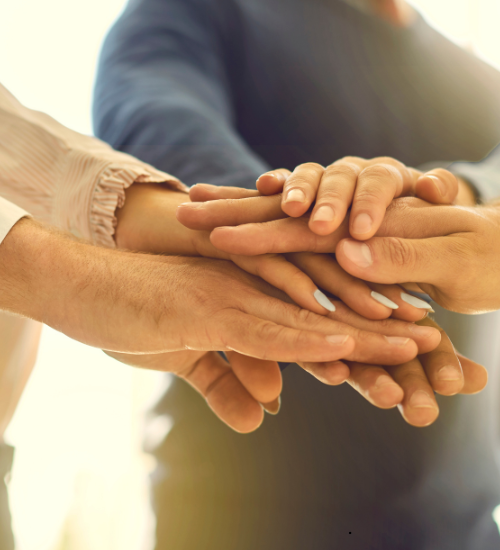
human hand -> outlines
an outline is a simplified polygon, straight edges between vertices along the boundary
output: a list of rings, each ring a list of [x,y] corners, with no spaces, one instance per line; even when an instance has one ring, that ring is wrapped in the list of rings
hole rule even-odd
[[[445,332],[440,329],[442,338],[438,348],[429,353],[420,355],[409,363],[384,368],[377,366],[349,363],[350,374],[347,382],[372,404],[380,408],[387,409],[397,406],[406,422],[417,427],[428,426],[436,420],[439,413],[439,408],[433,392],[446,396],[458,394],[474,394],[480,392],[487,385],[488,375],[485,368],[457,353]],[[429,318],[419,323],[439,328],[437,324]]]
[[[391,316],[409,321],[421,320],[431,308],[428,304],[402,291],[399,286],[368,284],[345,273],[333,258],[327,255],[301,253],[290,255],[263,254],[253,257],[237,254],[230,254],[226,257],[249,272],[262,277],[272,285],[284,291],[300,306],[318,313],[324,313],[313,298],[320,288],[339,298],[355,311],[370,319],[383,319]],[[195,208],[189,203],[180,204],[176,212],[179,221],[193,230],[198,230],[213,249],[208,254],[217,255],[216,249],[208,240],[208,231],[218,224],[221,218],[227,223],[255,220],[263,221],[284,215],[281,211],[279,196],[265,197],[259,196],[257,191],[249,191],[237,188],[223,188],[201,184],[190,189],[190,196],[197,202]],[[265,236],[268,227],[273,233],[273,224],[255,223],[234,229],[259,233],[257,240],[244,238],[241,242],[237,231],[232,242],[246,253],[245,245],[267,247],[271,244]],[[286,226],[279,226],[277,234],[279,238],[276,246],[289,242],[291,246],[296,245],[292,236],[286,236]],[[212,240],[219,235],[216,229],[211,236]],[[283,223],[297,221],[288,217]],[[335,235],[339,240],[343,234],[339,231]],[[305,223],[305,218],[300,218],[299,226]],[[224,235],[224,230],[234,228],[220,228]],[[308,230],[307,234],[317,237]],[[227,246],[227,240],[222,246]]]
[[[413,325],[398,321],[382,334],[361,329],[309,312],[284,301],[287,297],[263,281],[246,273],[230,262],[197,258],[169,258],[102,249],[69,238],[29,219],[18,222],[0,246],[0,276],[5,285],[0,304],[3,309],[39,320],[86,344],[113,351],[140,354],[192,349],[202,351],[218,350],[233,351],[266,360],[328,362],[344,358],[356,361],[386,364],[398,364],[438,345],[440,335],[430,328],[425,335],[417,333]]]
[[[500,205],[496,204],[466,208],[449,206],[431,207],[417,199],[402,199],[395,202],[378,235],[365,243],[361,243],[348,239],[341,240],[336,248],[336,256],[341,266],[355,276],[381,283],[414,282],[443,307],[456,312],[472,314],[500,309]]]
[[[236,352],[226,352],[227,362],[217,352],[192,351],[188,350],[168,353],[149,355],[134,355],[111,352],[106,353],[121,362],[135,367],[172,373],[183,379],[199,392],[217,417],[237,432],[248,433],[255,430],[263,423],[265,409],[271,414],[277,414],[279,410],[282,385],[281,373],[278,364],[272,361],[266,361],[242,355]]]
[[[442,340],[437,348],[405,364],[384,368],[379,366],[350,362],[337,362],[333,364],[319,364],[301,363],[302,367],[324,383],[331,385],[338,385],[346,381],[372,404],[380,408],[387,409],[398,406],[405,420],[415,426],[427,426],[437,418],[439,411],[433,392],[449,395],[460,393],[476,393],[486,385],[487,375],[485,368],[463,357],[459,361],[446,334],[442,332]],[[199,392],[216,415],[233,429],[243,434],[258,429],[264,419],[263,408],[272,414],[277,414],[280,404],[279,395],[282,385],[280,370],[276,363],[243,356],[235,352],[226,352],[229,363],[214,352],[183,351],[154,355],[133,355],[109,352],[107,354],[126,364],[138,367],[170,372],[184,379]],[[424,325],[439,328],[433,321],[425,320]],[[416,401],[415,395],[421,399]]]
[[[439,169],[423,174],[419,171],[406,166],[393,158],[381,157],[367,160],[357,157],[346,157],[325,168],[319,164],[309,163],[300,165],[291,173],[285,169],[274,170],[261,176],[257,182],[257,187],[261,194],[266,195],[282,193],[281,203],[283,212],[292,217],[301,217],[313,206],[309,221],[309,229],[319,235],[329,235],[338,228],[346,216],[348,209],[351,208],[349,231],[352,237],[361,240],[368,239],[376,233],[384,217],[386,208],[394,198],[405,196],[417,196],[435,204],[452,204],[458,194],[458,179],[448,171]]]

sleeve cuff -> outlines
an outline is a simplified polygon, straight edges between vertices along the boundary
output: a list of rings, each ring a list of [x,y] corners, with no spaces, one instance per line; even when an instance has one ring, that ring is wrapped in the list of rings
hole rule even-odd
[[[178,191],[187,192],[187,188],[178,179],[128,155],[110,150],[103,154],[90,155],[84,151],[74,151],[67,162],[68,170],[64,179],[64,185],[60,186],[54,210],[53,223],[62,228],[68,230],[77,237],[89,240],[96,244],[111,248],[117,247],[113,236],[117,225],[116,210],[125,204],[125,190],[134,183],[162,183]]]
[[[1,244],[14,225],[21,219],[25,217],[32,217],[29,213],[12,203],[1,197],[0,198],[0,242]]]
[[[125,190],[134,183],[165,183],[173,190],[187,192],[187,187],[175,178],[146,165],[139,166],[110,166],[102,172],[92,195],[89,215],[91,240],[97,244],[111,248],[116,246],[113,235],[117,224],[116,209],[122,207],[125,202]]]

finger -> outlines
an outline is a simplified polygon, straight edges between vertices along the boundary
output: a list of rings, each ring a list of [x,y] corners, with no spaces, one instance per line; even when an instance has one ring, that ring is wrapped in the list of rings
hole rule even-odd
[[[321,382],[327,385],[336,386],[341,384],[348,380],[350,370],[346,363],[339,361],[335,361],[333,362],[320,363],[316,362],[303,362],[299,363],[299,366],[319,380]]]
[[[284,169],[277,169],[272,171],[271,171],[264,174],[257,179],[256,185],[259,192],[263,195],[271,195],[283,192],[284,185],[287,179],[291,174],[290,170]]]
[[[416,198],[405,197],[394,200],[388,208],[383,222],[376,236],[380,237],[391,236],[419,239],[450,235],[456,233],[472,231],[476,230],[483,214],[478,209],[453,206],[435,206]]]
[[[379,283],[389,284],[410,282],[424,284],[440,285],[450,281],[456,273],[464,272],[462,263],[464,251],[470,247],[470,242],[466,234],[454,236],[425,239],[402,239],[394,237],[382,238],[375,237],[364,243],[348,239],[341,241],[336,250],[336,258],[340,265],[349,273],[364,280]]]
[[[225,199],[239,199],[259,196],[259,192],[256,190],[252,190],[236,187],[228,187],[208,184],[198,183],[190,188],[189,193],[190,200],[193,202],[202,202]]]
[[[212,232],[211,241],[216,247],[229,253],[251,255],[270,253],[284,253],[308,251],[322,253],[334,253],[339,240],[348,236],[348,217],[332,235],[320,236],[311,231],[306,216],[296,219],[285,218],[258,224],[250,223],[240,227],[219,227]],[[479,213],[469,209],[437,206],[429,207],[428,203],[416,198],[403,198],[392,201],[382,225],[377,233],[379,237],[396,236],[403,238],[421,239],[474,230]]]
[[[166,372],[171,372],[186,380],[190,385],[204,397],[215,414],[224,422],[238,432],[247,433],[253,431],[259,427],[264,417],[262,408],[255,398],[248,392],[225,361],[216,352],[194,351],[185,351],[143,355],[134,355],[112,352],[105,353],[126,364],[137,367]],[[273,384],[273,394],[277,387],[276,381],[269,377],[261,381]],[[251,387],[255,388],[257,381],[249,380]]]
[[[352,353],[355,347],[354,338],[348,334],[339,333],[337,324],[329,327],[336,332],[328,334],[311,330],[293,328],[235,310],[224,310],[224,315],[210,328],[217,333],[213,339],[216,347],[225,351],[230,350],[261,359],[273,361],[294,362],[302,361],[319,362],[335,361]],[[288,314],[288,320],[297,325],[298,315]],[[268,306],[274,301],[279,302],[279,300],[268,300]],[[289,304],[281,303],[291,308],[297,307]]]
[[[325,357],[325,352],[321,349],[309,349],[304,345],[304,351],[300,350],[304,355],[293,360],[295,361],[316,362],[326,362],[339,360],[344,358],[360,362],[383,364],[398,364],[409,360],[417,355],[418,347],[415,341],[407,336],[388,336],[384,334],[362,330],[341,322],[303,310],[291,304],[287,304],[276,299],[262,300],[256,299],[244,307],[247,312],[258,317],[264,317],[281,328],[273,331],[269,326],[268,331],[275,334],[282,331],[284,336],[288,334],[283,327],[303,333],[301,345],[304,337],[312,331],[317,335],[318,345],[322,344],[319,334],[323,334],[325,338],[332,334],[336,336],[335,342],[348,335],[353,344],[351,349],[343,355]],[[262,357],[263,350],[261,345],[261,350],[252,352],[242,352],[253,356],[284,361],[292,361],[288,358],[278,356],[273,357]],[[269,339],[274,346],[282,342]],[[413,329],[409,325],[407,333],[412,333]],[[247,338],[246,345],[253,342]],[[288,355],[293,352],[289,348]],[[336,314],[330,312],[328,316]],[[437,335],[439,340],[439,331]]]
[[[241,383],[256,401],[263,403],[270,403],[276,400],[280,395],[282,388],[282,378],[281,371],[277,362],[261,360],[234,352],[230,351],[225,353],[235,375]]]
[[[402,401],[398,407],[404,419],[410,424],[417,427],[424,427],[433,423],[437,418],[439,414],[439,408],[433,392],[423,368],[418,358],[405,364],[394,366],[388,366],[387,370],[394,380],[404,390],[404,396]]]
[[[425,318],[429,313],[434,311],[429,303],[405,292],[401,286],[397,285],[389,285],[373,283],[367,283],[367,285],[376,295],[380,297],[381,301],[387,300],[393,303],[392,318],[413,322],[419,321]]]
[[[431,203],[438,204],[443,204],[452,205],[457,196],[459,188],[457,179],[455,175],[448,171],[443,169],[435,169],[420,176],[416,182],[415,187],[415,194],[420,198]]]
[[[460,393],[463,394],[475,394],[480,392],[486,387],[488,380],[488,372],[485,367],[469,359],[462,355],[457,353],[459,359],[461,364],[464,376],[464,385]]]
[[[297,217],[302,216],[309,208],[316,198],[317,191],[324,171],[324,167],[315,163],[307,163],[298,166],[287,179],[284,184],[282,200],[282,209],[288,216]]]
[[[262,407],[248,391],[220,355],[215,352],[209,352],[203,356],[185,378],[196,390],[204,396],[209,406],[218,417],[236,431],[243,433],[248,433],[258,428],[262,423],[264,416]]]
[[[268,403],[261,403],[262,406],[266,412],[274,416],[278,414],[280,410],[281,406],[281,396],[280,396],[273,401]]]
[[[286,218],[265,223],[250,223],[237,227],[219,227],[213,230],[210,236],[210,240],[215,247],[229,253],[247,255],[258,255],[268,253],[284,253],[308,251],[326,253],[335,251],[338,242],[348,235],[348,220],[342,223],[341,227],[331,235],[325,236],[320,236],[314,233],[308,228],[308,218]]]
[[[404,391],[391,377],[386,370],[380,367],[353,362],[349,362],[350,375],[347,381],[356,391],[372,404],[378,408],[387,409],[393,408],[402,402],[404,395]]]
[[[382,296],[374,292],[367,284],[344,271],[330,255],[306,253],[294,253],[286,256],[300,271],[308,275],[314,284],[339,298],[353,310],[369,319],[385,319],[390,317],[396,305],[391,303]],[[301,307],[307,307],[301,303]]]
[[[185,203],[178,206],[176,213],[177,220],[188,228],[198,230],[209,230],[221,226],[233,226],[252,223],[261,223],[286,217],[281,208],[281,195],[266,197],[253,197],[237,199],[213,200],[204,203],[200,202]]]
[[[401,163],[394,165],[386,163],[380,163],[366,167],[358,176],[350,217],[350,233],[355,239],[366,240],[373,236],[379,228],[384,218],[387,206],[391,203],[393,199],[407,193],[412,188],[413,180],[411,172]]]
[[[464,376],[461,365],[453,346],[447,334],[433,320],[428,318],[418,324],[428,326],[432,326],[440,330],[441,334],[441,341],[438,347],[434,350],[426,354],[419,355],[419,359],[425,371],[428,380],[434,391],[442,395],[452,396],[462,391],[464,384]]]
[[[322,176],[316,198],[316,203],[310,217],[309,226],[312,231],[319,235],[328,235],[338,228],[344,219],[351,204],[356,187],[358,176],[361,171],[361,167],[354,163],[343,160],[335,163],[327,167]]]
[[[439,330],[433,327],[427,326],[423,326],[390,318],[382,320],[370,320],[363,316],[356,313],[341,302],[336,302],[336,311],[327,315],[328,319],[343,323],[357,330],[387,336],[394,336],[402,338],[410,338],[417,346],[419,354],[429,352],[436,348],[439,344],[441,337]],[[359,362],[381,364],[382,363],[377,356],[377,350],[373,350],[370,361],[367,359]],[[360,348],[358,344],[357,348],[359,353]],[[374,342],[373,345],[380,345]]]
[[[290,262],[283,255],[243,256],[233,256],[230,257],[234,263],[249,273],[260,277],[268,283],[284,292],[298,305],[303,308],[321,315],[325,315],[329,312],[335,311],[335,305],[318,287],[307,274]]]

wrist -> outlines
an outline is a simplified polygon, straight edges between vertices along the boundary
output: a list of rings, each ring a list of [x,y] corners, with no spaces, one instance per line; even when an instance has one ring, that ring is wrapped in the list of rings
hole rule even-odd
[[[147,184],[135,183],[126,190],[126,198],[124,206],[116,211],[117,225],[115,233],[115,241],[118,247],[123,249],[154,253],[177,255],[197,255],[196,241],[198,232],[188,229],[178,222],[175,215],[178,205],[190,201],[188,194],[175,190],[168,189],[158,184]]]

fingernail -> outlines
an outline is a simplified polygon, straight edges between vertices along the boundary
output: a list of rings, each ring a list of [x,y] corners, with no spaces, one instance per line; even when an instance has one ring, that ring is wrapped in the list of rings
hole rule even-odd
[[[197,208],[204,205],[204,203],[200,202],[184,202],[186,203],[182,203],[178,206],[188,206],[193,208]]]
[[[349,336],[347,335],[328,335],[330,336],[326,336],[326,339],[329,343],[334,344],[343,344],[348,340]]]
[[[409,338],[401,337],[393,337],[385,336],[386,339],[389,344],[394,345],[401,346],[405,346],[410,340]]]
[[[303,191],[299,189],[293,189],[287,193],[284,203],[292,202],[305,202],[305,195]]]
[[[392,301],[390,299],[383,295],[372,290],[371,294],[372,298],[373,298],[378,302],[387,307],[394,310],[399,308],[399,306]]]
[[[314,297],[319,304],[326,309],[331,312],[337,311],[335,306],[328,298],[325,294],[318,289],[313,293]]]
[[[262,406],[266,412],[267,412],[272,415],[277,415],[279,412],[281,405],[281,396],[277,396],[279,397],[270,403],[262,404]]]
[[[371,217],[366,213],[362,213],[357,216],[354,221],[352,227],[353,232],[357,234],[363,234],[367,233],[371,231],[373,226],[373,221]]]
[[[413,393],[410,399],[409,404],[412,408],[428,408],[437,409],[436,405],[433,399],[423,390],[419,390]]]
[[[428,175],[427,177],[433,181],[436,186],[438,190],[438,191],[442,197],[445,197],[447,190],[448,190],[446,185],[439,177],[432,175]]]
[[[347,258],[359,267],[364,268],[370,267],[373,263],[372,255],[370,249],[366,244],[348,240],[343,244],[343,250]]]
[[[453,367],[446,366],[441,368],[437,374],[437,379],[444,381],[456,381],[462,379],[462,374]]]
[[[334,218],[334,213],[333,209],[329,206],[322,206],[318,208],[313,217],[313,221],[332,221]]]
[[[400,296],[403,301],[414,307],[422,309],[426,309],[430,311],[434,312],[431,305],[423,300],[420,299],[412,295],[402,292]]]
[[[436,332],[439,332],[438,329],[431,327],[424,326],[420,326],[415,324],[410,324],[409,329],[411,332],[418,336],[425,337],[429,337],[433,336]]]

